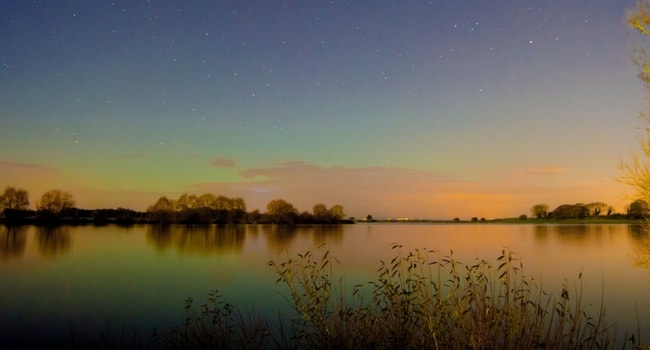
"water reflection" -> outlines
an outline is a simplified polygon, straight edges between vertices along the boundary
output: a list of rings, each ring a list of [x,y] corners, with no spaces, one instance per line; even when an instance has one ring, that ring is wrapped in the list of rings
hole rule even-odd
[[[52,257],[67,252],[71,246],[70,228],[66,226],[45,226],[37,228],[36,236],[36,240],[39,252],[43,255]]]
[[[27,226],[10,226],[0,225],[0,258],[7,259],[20,257],[24,253],[27,239]]]
[[[559,225],[551,227],[557,237],[565,241],[584,241],[589,237],[591,227],[586,225]]]
[[[549,226],[547,225],[534,225],[534,235],[536,240],[540,241],[544,241],[548,239],[549,233]]]
[[[633,261],[635,266],[643,268],[650,270],[650,223],[645,225],[630,225],[628,231],[634,245]]]
[[[642,242],[648,239],[649,234],[650,230],[650,224],[646,224],[644,225],[629,225],[628,228],[628,232],[631,238],[638,242]]]
[[[239,225],[227,225],[223,226],[215,225],[149,225],[147,228],[147,239],[153,243],[157,250],[164,251],[172,247],[181,253],[191,253],[210,254],[241,250],[244,244],[245,238],[245,231],[243,226]]]
[[[534,236],[537,241],[547,241],[550,237],[554,237],[566,242],[580,243],[585,241],[602,239],[605,232],[604,231],[611,233],[612,229],[611,226],[605,225],[567,225],[534,225]]]
[[[317,244],[327,241],[328,242],[340,243],[342,241],[344,226],[342,225],[318,225],[313,228],[314,238],[314,242]]]
[[[267,239],[267,244],[275,250],[281,250],[285,249],[290,246],[292,242],[296,236],[298,232],[297,226],[291,225],[261,225],[262,231]]]
[[[325,242],[332,243],[341,243],[345,225],[261,225],[261,229],[266,238],[268,246],[276,250],[282,250],[291,246],[297,237],[310,237],[317,246]]]

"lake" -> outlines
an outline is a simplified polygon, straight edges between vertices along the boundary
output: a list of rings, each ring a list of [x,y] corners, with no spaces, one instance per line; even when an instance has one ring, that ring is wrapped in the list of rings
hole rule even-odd
[[[348,287],[375,279],[380,260],[389,261],[396,253],[392,246],[399,243],[403,254],[417,248],[435,249],[442,256],[451,254],[466,264],[478,258],[494,262],[505,248],[517,253],[523,263],[525,274],[534,278],[548,291],[558,294],[565,280],[572,290],[579,287],[578,275],[582,274],[583,296],[589,310],[597,314],[603,291],[608,323],[615,323],[621,339],[625,330],[636,331],[638,314],[643,340],[650,343],[650,267],[637,264],[638,260],[650,257],[648,229],[644,226],[619,224],[603,225],[462,224],[428,224],[360,223],[352,225],[328,226],[299,226],[251,225],[229,226],[117,226],[7,227],[0,225],[0,348],[45,345],[68,342],[70,335],[96,337],[100,328],[114,334],[134,335],[146,341],[154,327],[164,329],[182,323],[184,316],[184,301],[191,296],[198,304],[206,302],[209,291],[217,290],[226,300],[245,312],[258,313],[271,319],[288,310],[284,286],[275,283],[278,276],[268,262],[272,260],[280,262],[309,250],[320,256],[326,248],[339,260],[335,277],[343,277]]]

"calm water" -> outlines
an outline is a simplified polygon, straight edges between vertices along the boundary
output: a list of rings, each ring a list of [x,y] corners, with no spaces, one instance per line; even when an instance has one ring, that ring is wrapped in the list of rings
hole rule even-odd
[[[208,292],[217,288],[225,299],[245,311],[253,310],[273,318],[288,306],[282,297],[283,286],[274,284],[277,276],[267,264],[269,260],[283,261],[289,255],[317,250],[324,242],[340,262],[337,277],[344,276],[348,286],[373,279],[380,260],[394,257],[391,244],[400,243],[404,252],[417,248],[435,249],[445,256],[452,250],[455,258],[468,264],[478,257],[494,262],[504,247],[518,253],[523,261],[525,273],[541,282],[546,290],[557,292],[565,278],[571,287],[577,286],[577,276],[582,272],[585,302],[592,303],[594,314],[599,306],[603,284],[608,322],[615,322],[619,331],[636,329],[636,309],[639,314],[644,341],[650,342],[650,268],[635,265],[636,256],[648,257],[648,231],[641,226],[621,225],[520,225],[464,224],[442,225],[416,224],[358,224],[341,226],[313,226],[297,227],[248,225],[244,226],[172,227],[140,226],[87,226],[47,229],[31,226],[15,228],[0,227],[0,346],[10,344],[66,342],[70,331],[95,337],[99,328],[118,334],[122,331],[147,339],[153,327],[164,328],[182,323],[184,300],[190,296],[200,303],[206,302]]]

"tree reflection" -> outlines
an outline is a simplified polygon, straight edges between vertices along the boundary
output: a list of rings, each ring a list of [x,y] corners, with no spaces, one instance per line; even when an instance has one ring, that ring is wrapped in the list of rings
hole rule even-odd
[[[153,224],[147,226],[147,239],[151,241],[154,245],[158,251],[163,251],[170,246],[172,241],[170,225],[160,224]]]
[[[602,240],[605,233],[613,231],[611,227],[606,225],[574,224],[561,224],[557,225],[534,225],[534,237],[539,241],[546,241],[550,238],[555,238],[565,242],[581,243],[587,241]]]
[[[215,225],[150,225],[147,235],[147,238],[153,242],[157,250],[164,251],[173,246],[179,253],[195,253],[208,254],[232,251],[238,251],[242,249],[245,239],[245,231],[243,226],[239,225],[227,225],[223,226]]]
[[[341,243],[342,241],[344,226],[342,225],[317,225],[313,227],[314,239],[315,243],[319,244],[324,242],[337,243]]]
[[[635,266],[647,269],[650,269],[650,224],[643,225],[629,225],[628,231],[630,236],[635,244],[635,251],[633,257],[633,261]]]
[[[43,255],[48,256],[55,256],[65,252],[71,247],[71,239],[68,227],[62,226],[42,226],[44,227],[39,227],[36,235],[36,239],[39,252]]]
[[[553,229],[557,235],[558,238],[565,240],[580,241],[585,241],[588,235],[588,229],[589,229],[588,225],[559,225],[557,226],[553,226]]]
[[[291,225],[262,225],[262,229],[265,235],[267,240],[267,244],[271,247],[282,249],[286,249],[295,238],[297,234],[297,226]]]
[[[534,235],[536,239],[542,241],[542,240],[546,241],[548,239],[549,231],[549,226],[547,225],[534,225]]]
[[[0,228],[0,257],[10,259],[8,258],[20,257],[24,252],[26,244],[27,231],[26,226],[6,226],[2,225]]]

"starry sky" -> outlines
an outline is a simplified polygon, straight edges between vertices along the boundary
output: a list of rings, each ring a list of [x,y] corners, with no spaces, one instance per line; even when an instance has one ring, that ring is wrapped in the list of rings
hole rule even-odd
[[[623,212],[633,191],[616,180],[620,173],[617,165],[639,149],[643,90],[630,59],[631,51],[642,39],[625,26],[625,10],[634,6],[633,0],[349,1],[172,1],[0,0],[0,187],[15,186],[28,189],[32,204],[48,189],[70,190],[80,208],[145,208],[164,195],[174,199],[183,193],[211,193],[244,198],[248,208],[264,211],[269,200],[282,197],[303,212],[318,203],[343,205],[347,215],[359,217],[489,218],[525,215],[534,204],[545,203],[552,208],[567,203],[602,201]]]

